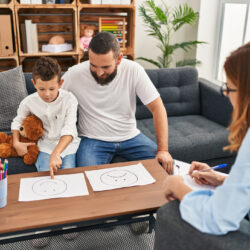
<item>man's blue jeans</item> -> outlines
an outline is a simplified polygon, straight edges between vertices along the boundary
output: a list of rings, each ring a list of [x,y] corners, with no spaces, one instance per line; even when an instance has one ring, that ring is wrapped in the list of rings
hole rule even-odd
[[[156,143],[147,137],[142,133],[133,138],[132,139],[120,142],[107,142],[89,138],[85,137],[81,137],[81,142],[77,152],[77,166],[86,166],[107,164],[111,162],[111,161],[115,155],[123,157],[129,161],[138,160],[142,160],[155,158],[157,147]]]

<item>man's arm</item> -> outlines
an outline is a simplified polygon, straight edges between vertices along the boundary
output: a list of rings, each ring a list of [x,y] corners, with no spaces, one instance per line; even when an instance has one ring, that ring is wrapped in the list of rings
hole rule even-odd
[[[168,151],[168,124],[167,113],[162,101],[160,97],[159,97],[147,105],[147,107],[151,112],[153,116],[155,131],[156,131],[157,143],[158,149],[157,147],[157,152],[156,159],[161,163],[163,167],[168,173],[172,173],[173,169],[173,160],[169,152]]]

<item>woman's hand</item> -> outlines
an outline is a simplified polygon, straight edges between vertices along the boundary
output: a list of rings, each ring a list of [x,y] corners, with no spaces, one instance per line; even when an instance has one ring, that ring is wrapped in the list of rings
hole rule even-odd
[[[163,189],[164,189],[164,193],[168,201],[171,201],[175,199],[182,200],[182,199],[188,192],[192,191],[189,187],[185,185],[182,177],[181,176],[173,175],[174,176],[169,176],[165,179]]]
[[[218,186],[221,185],[226,177],[215,171],[210,168],[208,164],[197,162],[192,162],[189,172],[189,175],[194,179],[196,183],[201,184],[205,184],[214,186]],[[204,170],[208,170],[209,171],[204,171]]]

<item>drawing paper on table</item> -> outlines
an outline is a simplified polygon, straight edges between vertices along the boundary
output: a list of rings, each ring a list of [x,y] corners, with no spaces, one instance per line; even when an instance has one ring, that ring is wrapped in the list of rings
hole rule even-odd
[[[77,173],[79,174],[56,175],[54,179],[49,176],[42,177],[26,178],[21,178],[20,182],[19,197],[19,201],[28,201],[41,200],[55,198],[71,197],[88,195],[89,194],[83,173]]]
[[[150,174],[144,167],[140,162],[140,164],[121,167],[110,168],[90,171],[84,171],[94,191],[98,191],[109,190],[126,187],[151,184],[155,182],[155,180]]]

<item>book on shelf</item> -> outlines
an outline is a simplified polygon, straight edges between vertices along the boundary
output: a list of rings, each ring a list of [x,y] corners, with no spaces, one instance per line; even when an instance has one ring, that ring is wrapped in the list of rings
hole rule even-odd
[[[30,20],[25,20],[25,24],[26,36],[27,49],[27,53],[31,53],[33,52],[32,49],[32,38],[31,31],[32,21]]]
[[[44,52],[57,53],[62,52],[71,51],[73,50],[72,45],[73,44],[65,43],[63,44],[52,44],[42,45],[42,51]]]
[[[24,53],[36,53],[39,51],[38,46],[38,37],[37,28],[37,24],[31,22],[33,21],[30,20],[25,20],[24,27],[21,23],[21,29],[23,29],[22,32],[24,31],[26,38],[26,46],[25,44],[25,40],[22,34],[21,33],[21,37],[23,45],[23,49],[27,50],[25,51],[23,50]],[[25,32],[24,30],[25,28]]]
[[[38,46],[38,35],[37,28],[37,24],[33,23],[31,25],[32,44],[32,53],[37,53],[39,51]]]
[[[31,1],[29,0],[20,0],[20,4],[31,4]]]
[[[30,0],[31,2],[31,4],[42,4],[42,0]]]
[[[25,23],[21,23],[20,26],[20,32],[21,38],[20,36],[21,40],[21,49],[23,53],[27,53],[27,45],[26,34]]]
[[[102,0],[102,4],[113,4],[113,0]]]
[[[90,0],[90,4],[101,4],[103,2],[100,0]]]

